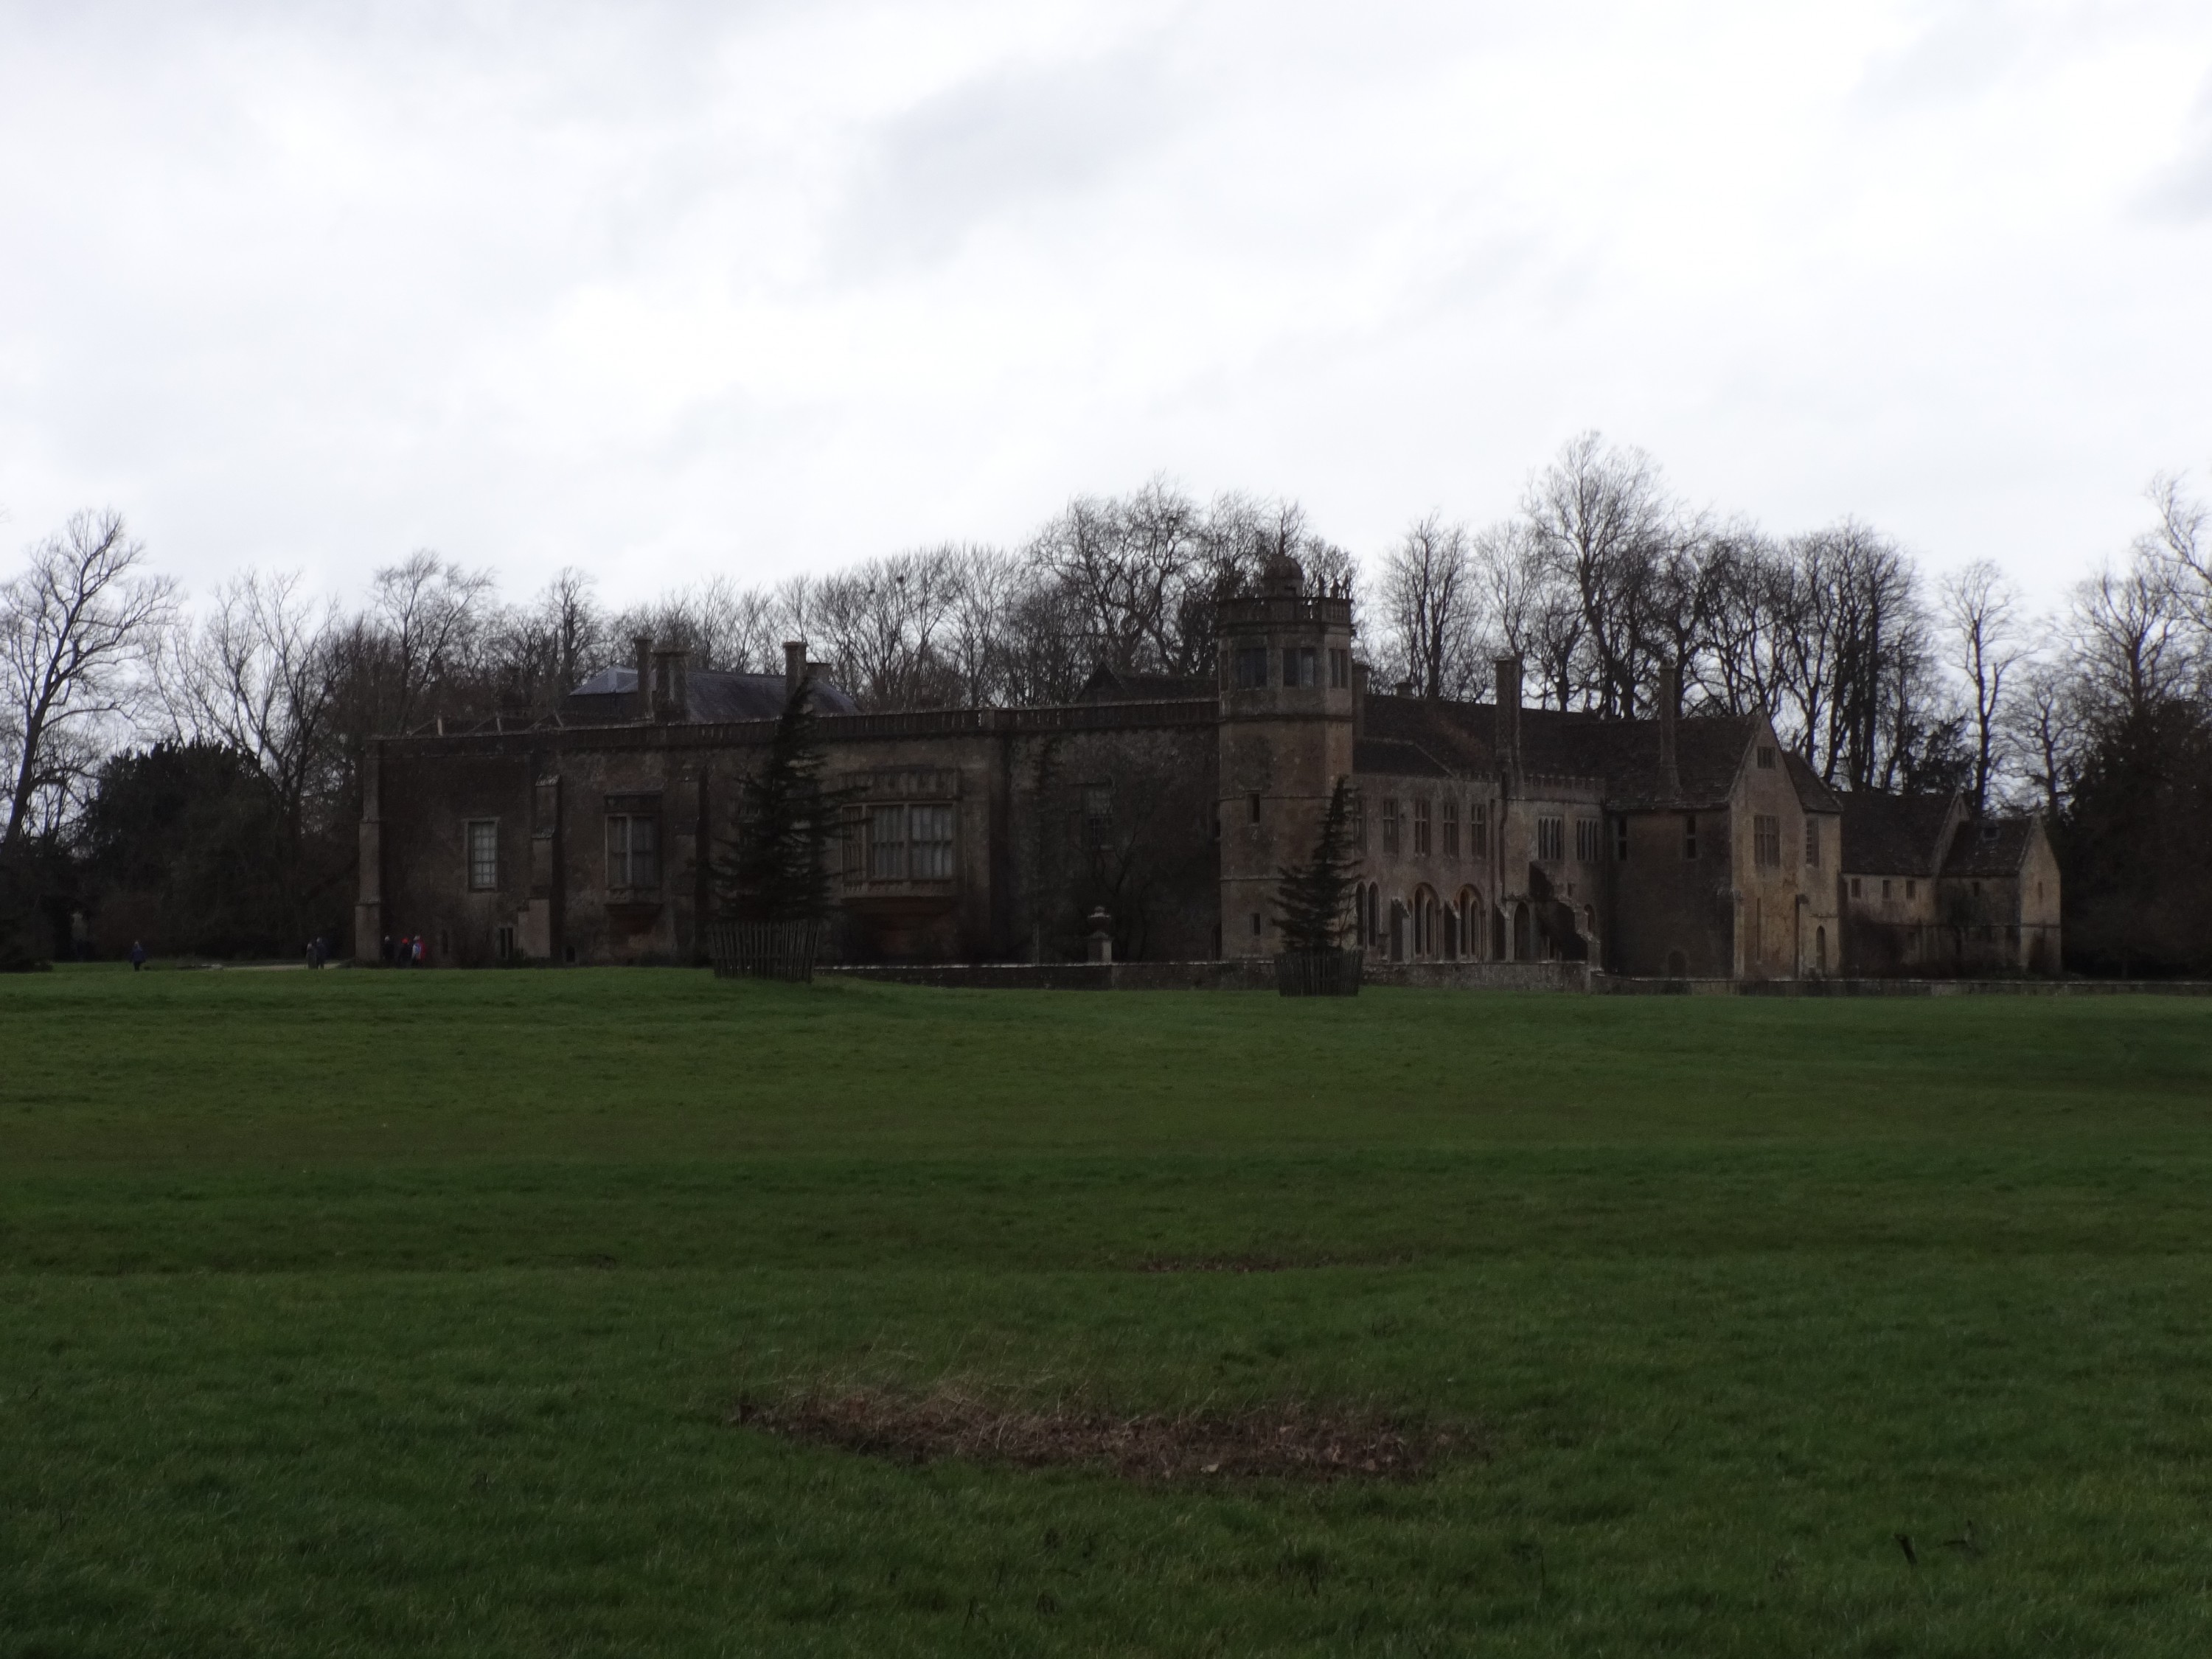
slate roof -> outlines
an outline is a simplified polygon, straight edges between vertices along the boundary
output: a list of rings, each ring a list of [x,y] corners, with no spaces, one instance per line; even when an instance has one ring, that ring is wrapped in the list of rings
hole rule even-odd
[[[1418,743],[1387,738],[1360,738],[1355,741],[1353,760],[1354,774],[1440,777],[1466,769],[1446,764]]]
[[[1759,722],[1753,716],[1685,717],[1676,723],[1678,789],[1662,774],[1659,722],[1524,708],[1521,712],[1522,765],[1528,775],[1601,780],[1606,799],[1619,805],[1717,805],[1728,799]],[[1384,744],[1415,746],[1442,769],[1480,775],[1496,770],[1496,709],[1493,704],[1370,695],[1364,708],[1366,736],[1354,751],[1357,770],[1426,772],[1382,762]]]
[[[783,674],[759,674],[691,670],[685,675],[687,722],[728,722],[775,719],[781,714],[787,691]],[[638,684],[635,668],[613,665],[591,675],[564,700],[562,714],[577,720],[617,721],[636,718],[632,705]],[[858,713],[857,705],[844,690],[823,680],[814,682],[817,712],[836,714]]]
[[[2019,874],[2025,860],[2034,820],[2026,817],[1971,820],[1961,825],[1944,860],[1941,873],[1946,877],[2011,877]]]
[[[1785,750],[1785,763],[1802,807],[1808,811],[1840,812],[1844,810],[1841,796],[1819,778],[1802,756],[1792,750]]]
[[[1843,867],[1853,872],[1933,876],[1944,853],[1942,838],[1957,797],[1945,794],[1893,795],[1856,790],[1839,795],[1843,809]]]
[[[1094,671],[1078,694],[1077,701],[1085,703],[1190,700],[1205,698],[1216,694],[1212,680],[1203,676],[1183,676],[1121,671],[1102,665]]]

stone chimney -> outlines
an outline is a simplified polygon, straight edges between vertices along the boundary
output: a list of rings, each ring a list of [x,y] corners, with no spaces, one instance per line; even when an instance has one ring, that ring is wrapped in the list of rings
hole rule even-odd
[[[1677,752],[1677,723],[1680,691],[1680,665],[1670,659],[1661,669],[1657,698],[1661,786],[1668,796],[1679,796],[1680,791]]]
[[[688,716],[688,649],[663,649],[652,653],[653,678],[651,706],[653,720],[660,723],[683,720]]]
[[[652,713],[652,637],[647,634],[633,636],[633,662],[635,676],[634,717],[641,720],[650,719]]]
[[[807,665],[805,641],[787,641],[783,643],[787,699],[794,693],[805,677]]]
[[[1504,656],[1495,659],[1495,744],[1498,765],[1510,776],[1518,778],[1522,769],[1522,714],[1523,665],[1517,656]]]

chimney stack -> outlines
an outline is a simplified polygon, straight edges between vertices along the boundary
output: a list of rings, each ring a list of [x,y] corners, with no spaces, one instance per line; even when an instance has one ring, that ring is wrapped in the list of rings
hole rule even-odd
[[[1495,659],[1496,687],[1495,690],[1496,747],[1499,766],[1510,776],[1518,779],[1522,764],[1521,723],[1523,665],[1518,656],[1504,656]]]
[[[794,694],[805,678],[807,667],[805,642],[802,641],[787,641],[783,643],[787,698]]]
[[[688,715],[688,649],[663,649],[652,653],[653,678],[651,702],[652,719],[663,723],[684,720]]]
[[[1680,693],[1680,665],[1670,659],[1662,666],[1657,697],[1661,785],[1669,796],[1680,795],[1680,789],[1677,753],[1677,720]]]
[[[652,713],[652,637],[641,634],[633,636],[633,664],[635,674],[635,717],[641,720],[650,719]]]

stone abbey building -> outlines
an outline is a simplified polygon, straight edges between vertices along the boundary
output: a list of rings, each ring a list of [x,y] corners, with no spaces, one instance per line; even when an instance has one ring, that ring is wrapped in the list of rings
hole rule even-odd
[[[1376,693],[1355,654],[1350,599],[1306,592],[1296,565],[1280,562],[1256,594],[1220,606],[1218,673],[1210,681],[1098,672],[1072,705],[867,714],[816,682],[830,781],[847,793],[838,872],[840,953],[860,962],[1077,960],[1094,909],[1109,914],[1117,957],[1187,961],[1273,954],[1276,872],[1308,857],[1337,779],[1356,790],[1357,942],[1386,961],[1585,960],[1619,975],[1734,978],[2055,970],[2059,939],[2057,866],[2038,820],[1971,821],[1956,797],[1875,798],[1832,793],[1756,717],[1613,720],[1523,707],[1519,663],[1502,659],[1490,704]],[[763,754],[788,688],[808,671],[796,644],[782,676],[692,672],[684,656],[637,641],[634,665],[595,674],[547,722],[383,739],[367,765],[356,951],[372,961],[392,936],[422,936],[432,963],[688,962],[702,956],[714,865],[734,833],[745,777]]]

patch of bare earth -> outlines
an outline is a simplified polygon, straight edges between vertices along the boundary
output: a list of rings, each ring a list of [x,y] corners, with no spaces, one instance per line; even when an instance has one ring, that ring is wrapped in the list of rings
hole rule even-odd
[[[1266,1477],[1315,1480],[1408,1480],[1420,1476],[1452,1450],[1473,1449],[1469,1435],[1377,1413],[1298,1403],[1167,1414],[1121,1415],[1078,1402],[1037,1407],[992,1398],[984,1392],[941,1385],[925,1394],[910,1394],[871,1387],[817,1388],[766,1399],[742,1397],[730,1421],[790,1438],[896,1461],[919,1462],[946,1458],[1027,1468],[1088,1466],[1139,1480]]]

